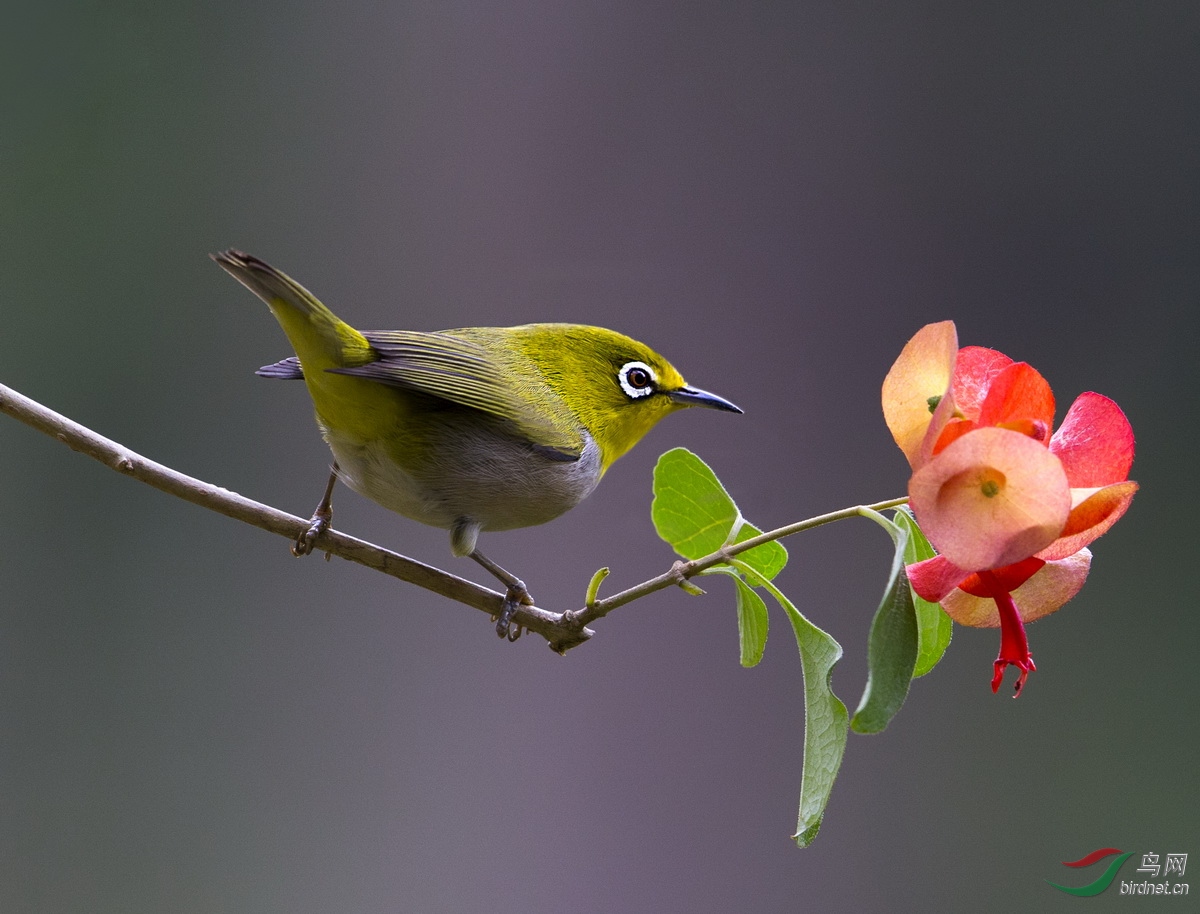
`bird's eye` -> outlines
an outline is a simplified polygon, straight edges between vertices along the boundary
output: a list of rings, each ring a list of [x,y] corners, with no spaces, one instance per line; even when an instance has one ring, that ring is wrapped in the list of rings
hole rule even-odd
[[[633,361],[622,366],[618,373],[618,379],[621,386],[626,395],[634,399],[654,393],[656,378],[654,370],[644,363],[637,361]]]
[[[639,367],[631,368],[626,374],[625,378],[629,385],[639,390],[650,386],[651,382],[651,378],[649,372]]]

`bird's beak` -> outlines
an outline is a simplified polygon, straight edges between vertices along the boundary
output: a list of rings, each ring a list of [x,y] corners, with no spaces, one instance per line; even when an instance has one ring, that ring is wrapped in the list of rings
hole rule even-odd
[[[744,411],[731,402],[717,395],[689,386],[685,386],[678,389],[666,392],[668,398],[674,402],[684,406],[698,406],[739,413]]]

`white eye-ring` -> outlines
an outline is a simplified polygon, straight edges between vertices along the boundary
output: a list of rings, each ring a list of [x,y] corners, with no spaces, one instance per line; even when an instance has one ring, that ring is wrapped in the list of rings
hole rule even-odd
[[[642,361],[631,361],[621,367],[617,376],[622,390],[632,399],[640,398],[654,393],[657,377],[653,369]]]

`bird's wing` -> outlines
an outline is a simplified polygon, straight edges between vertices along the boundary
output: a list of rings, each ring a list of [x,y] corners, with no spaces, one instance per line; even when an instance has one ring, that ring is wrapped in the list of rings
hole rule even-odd
[[[539,408],[530,407],[530,400],[513,381],[512,368],[501,363],[477,342],[449,333],[431,333],[412,331],[364,332],[378,359],[365,365],[328,369],[332,372],[364,378],[430,395],[500,417],[512,423],[521,435],[551,458],[569,461],[579,459],[584,447],[583,436],[561,400],[547,388],[540,390]],[[282,367],[283,362],[267,369]]]
[[[277,379],[304,379],[304,374],[299,359],[293,355],[275,363],[263,366],[256,370],[255,374],[262,377]]]

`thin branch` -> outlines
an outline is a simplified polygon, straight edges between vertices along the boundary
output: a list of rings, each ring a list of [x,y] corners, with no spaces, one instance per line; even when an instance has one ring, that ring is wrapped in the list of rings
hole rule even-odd
[[[147,458],[0,384],[0,410],[116,471],[192,503],[291,540],[309,527],[310,520],[288,514],[223,488],[186,475]],[[499,613],[504,595],[447,572],[332,529],[321,535],[316,548],[396,577],[492,615]],[[544,637],[560,653],[590,638],[594,633],[576,618],[530,606],[522,606],[514,617],[514,623]]]
[[[310,527],[310,520],[286,513],[223,488],[198,480],[151,460],[0,384],[0,410],[113,469],[176,497],[291,540]],[[838,520],[895,507],[908,501],[904,497],[869,505],[851,507],[766,532],[696,560],[675,562],[669,571],[605,599],[594,599],[603,574],[598,572],[588,590],[584,608],[557,614],[534,606],[521,606],[513,618],[514,624],[542,636],[560,654],[587,641],[594,633],[587,625],[623,605],[673,585],[696,591],[688,582],[693,577],[759,545]],[[504,595],[450,573],[335,530],[325,531],[317,540],[316,549],[366,566],[495,616],[502,608]]]
[[[677,561],[669,571],[607,598],[594,601],[577,614],[578,619],[585,625],[606,615],[614,609],[655,592],[673,586],[681,586],[691,578],[716,565],[728,563],[729,559],[756,547],[815,527],[856,516],[861,516],[863,512],[877,512],[905,504],[909,498],[901,497],[869,505],[855,506],[804,520],[751,537],[706,556],[690,561]]]

